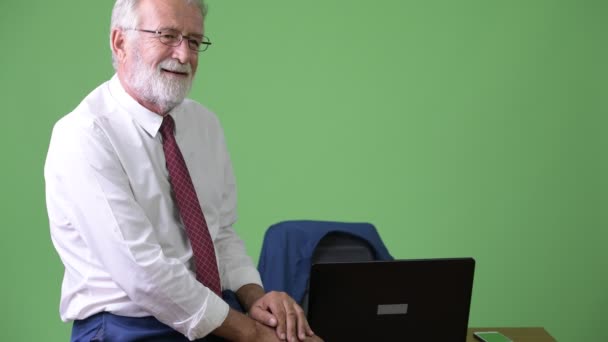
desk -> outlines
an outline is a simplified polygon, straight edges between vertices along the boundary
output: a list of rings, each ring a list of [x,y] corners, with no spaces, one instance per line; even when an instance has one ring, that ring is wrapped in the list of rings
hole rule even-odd
[[[480,342],[471,334],[475,331],[497,331],[510,338],[515,342],[556,342],[556,340],[546,332],[543,328],[539,327],[511,328],[495,328],[491,327],[489,328],[469,328],[468,331],[466,342]]]

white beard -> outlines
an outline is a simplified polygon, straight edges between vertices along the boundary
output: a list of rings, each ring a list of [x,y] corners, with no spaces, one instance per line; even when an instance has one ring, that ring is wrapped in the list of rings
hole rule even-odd
[[[190,91],[192,84],[192,70],[190,64],[180,64],[176,59],[164,59],[155,69],[145,64],[139,52],[136,49],[133,56],[134,60],[134,65],[132,71],[129,76],[129,82],[132,88],[141,96],[144,101],[157,105],[163,114],[168,112],[174,108],[182,102]],[[167,75],[160,69],[164,69],[181,72],[187,72],[189,76],[184,79]]]

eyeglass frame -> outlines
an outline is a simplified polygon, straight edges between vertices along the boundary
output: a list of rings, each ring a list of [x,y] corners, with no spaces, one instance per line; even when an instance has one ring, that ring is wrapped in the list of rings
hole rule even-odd
[[[211,44],[209,37],[204,35],[200,35],[202,40],[200,42],[194,37],[188,35],[184,35],[180,32],[176,30],[172,29],[154,30],[150,30],[134,28],[127,28],[124,30],[130,30],[155,34],[155,38],[158,38],[161,43],[168,46],[176,47],[180,45],[184,39],[186,39],[188,47],[191,51],[198,52],[203,52],[207,50]],[[166,34],[164,36],[162,32],[174,32],[177,40],[174,44],[170,44],[162,41]],[[199,44],[199,47],[195,49],[190,45],[190,42],[194,42]]]

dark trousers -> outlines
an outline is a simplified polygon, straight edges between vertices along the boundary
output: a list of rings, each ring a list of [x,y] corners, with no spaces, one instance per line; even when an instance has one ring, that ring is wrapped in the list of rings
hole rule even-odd
[[[162,323],[152,316],[142,317],[128,317],[116,315],[106,312],[102,312],[81,320],[77,320],[73,322],[71,342],[187,342],[189,341],[185,336]],[[226,294],[226,290],[223,295],[225,300],[229,303],[232,308],[242,312],[241,308],[233,293]],[[220,342],[225,340],[215,336],[209,336],[195,341],[199,342]]]

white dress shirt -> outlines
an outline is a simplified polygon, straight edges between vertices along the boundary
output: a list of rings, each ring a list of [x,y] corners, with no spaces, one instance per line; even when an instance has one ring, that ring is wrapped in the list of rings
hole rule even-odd
[[[45,166],[46,197],[52,240],[65,266],[60,306],[61,320],[83,319],[102,311],[130,317],[153,316],[191,339],[201,338],[219,326],[228,314],[228,304],[195,279],[191,247],[172,196],[159,130],[163,118],[144,108],[125,92],[115,76],[89,94],[75,110],[58,121],[54,127]],[[261,284],[260,276],[232,227],[236,219],[236,187],[231,164],[220,125],[215,115],[195,101],[186,100],[170,112],[175,121],[177,141],[191,176],[213,240],[223,289],[235,290],[248,283]]]

